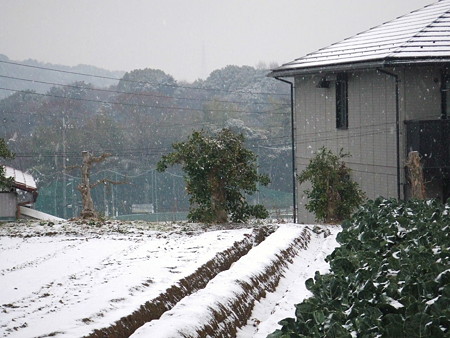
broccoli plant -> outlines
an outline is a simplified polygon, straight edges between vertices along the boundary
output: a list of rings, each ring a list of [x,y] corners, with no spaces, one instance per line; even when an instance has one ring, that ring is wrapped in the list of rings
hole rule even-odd
[[[295,318],[287,318],[281,321],[282,328],[269,335],[270,338],[301,337],[449,337],[450,333],[450,205],[434,200],[421,200],[399,201],[392,199],[379,198],[365,204],[349,219],[342,224],[343,231],[337,235],[337,241],[340,245],[325,259],[330,265],[330,273],[323,275],[318,272],[304,283],[313,296],[296,305]]]

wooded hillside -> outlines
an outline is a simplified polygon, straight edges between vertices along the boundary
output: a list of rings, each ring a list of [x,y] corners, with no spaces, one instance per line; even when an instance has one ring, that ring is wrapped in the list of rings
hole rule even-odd
[[[149,69],[134,70],[116,78],[115,84],[104,87],[104,81],[114,79],[114,74],[100,75],[72,70],[71,75],[77,76],[77,81],[67,84],[61,77],[69,75],[62,70],[43,64],[22,66],[7,60],[0,64],[0,75],[4,75],[3,68],[8,67],[8,76],[0,77],[4,90],[9,96],[0,101],[1,137],[8,141],[8,146],[17,156],[11,164],[22,170],[29,170],[38,181],[40,193],[37,206],[41,210],[66,218],[79,214],[80,200],[76,188],[79,183],[76,170],[69,169],[81,163],[81,151],[86,150],[96,155],[109,152],[112,157],[92,173],[94,179],[109,179],[115,181],[125,181],[129,184],[98,187],[93,192],[94,201],[99,211],[106,216],[130,214],[134,205],[152,205],[156,212],[173,212],[187,210],[188,204],[180,171],[174,169],[162,174],[155,172],[155,165],[162,155],[170,151],[172,143],[182,141],[194,130],[215,131],[225,127],[244,134],[248,148],[257,154],[260,171],[270,176],[272,184],[254,197],[271,209],[289,208],[291,185],[290,113],[289,86],[266,76],[268,70],[261,68],[230,66],[212,72],[208,78],[191,83],[179,82],[161,70]],[[58,75],[60,79],[48,77],[50,73]]]

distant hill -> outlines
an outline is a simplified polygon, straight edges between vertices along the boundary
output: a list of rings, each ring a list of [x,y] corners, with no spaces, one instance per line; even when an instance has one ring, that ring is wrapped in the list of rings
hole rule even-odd
[[[90,76],[73,74],[76,73],[91,74],[97,76],[116,78],[120,79],[125,72],[121,71],[111,71],[93,66],[85,65],[78,65],[73,67],[40,62],[35,60],[30,59],[23,61],[17,61],[11,60],[6,56],[0,53],[0,88],[4,88],[14,90],[33,90],[39,93],[45,93],[54,85],[42,83],[43,82],[62,84],[69,84],[78,81],[82,81],[90,83],[96,87],[108,87],[112,85],[116,85],[118,81]],[[14,93],[14,91],[0,89],[0,100]],[[18,80],[17,78],[29,80],[31,81]],[[33,82],[32,80],[41,81],[39,82]],[[47,70],[53,69],[58,71]]]

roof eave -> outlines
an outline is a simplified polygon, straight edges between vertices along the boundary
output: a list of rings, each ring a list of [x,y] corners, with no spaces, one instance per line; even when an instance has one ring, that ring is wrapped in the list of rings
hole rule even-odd
[[[417,65],[444,63],[450,63],[450,56],[446,57],[436,57],[414,58],[389,58],[367,61],[347,63],[331,64],[319,66],[283,69],[274,69],[266,76],[275,78],[282,77],[294,77],[300,75],[305,75],[329,72],[342,72],[356,70],[372,69],[382,67],[406,66],[418,64]]]
[[[12,185],[13,187],[14,188],[25,191],[29,192],[33,192],[37,191],[37,188],[35,187],[29,186],[25,184],[21,183],[14,182]]]

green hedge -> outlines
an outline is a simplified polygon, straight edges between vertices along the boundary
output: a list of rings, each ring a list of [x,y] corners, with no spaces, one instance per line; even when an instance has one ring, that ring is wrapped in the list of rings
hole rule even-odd
[[[322,275],[316,272],[315,277],[306,281],[307,288],[313,293],[312,297],[296,305],[296,318],[287,318],[281,321],[282,328],[268,336],[272,337],[450,337],[450,206],[434,201],[417,201],[399,202],[380,198],[364,205],[350,220],[343,223],[343,231],[337,235],[337,240],[340,245],[327,259],[330,264],[330,274]]]

